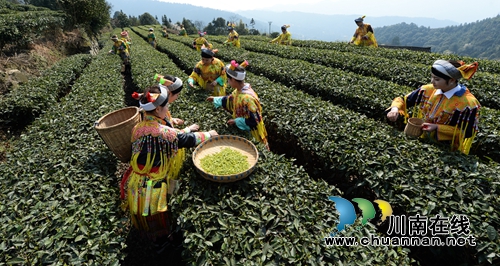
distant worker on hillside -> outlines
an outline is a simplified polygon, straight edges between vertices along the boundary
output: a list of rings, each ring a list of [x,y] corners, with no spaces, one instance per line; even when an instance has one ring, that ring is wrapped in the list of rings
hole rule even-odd
[[[180,25],[180,29],[179,36],[183,36],[187,37],[187,35],[188,37],[187,32],[183,25]]]
[[[239,35],[234,29],[235,24],[229,24],[227,28],[229,32],[228,37],[228,38],[225,42],[224,40],[224,45],[234,46],[240,48],[240,44]]]
[[[131,50],[130,48],[132,43],[131,42],[131,38],[130,38],[127,30],[123,30],[120,35],[121,36],[121,40],[125,42],[126,45],[129,52],[129,54]]]
[[[123,30],[120,35],[121,35],[121,39],[125,40],[127,43],[128,41],[129,47],[130,45],[132,42],[132,41],[127,30]]]
[[[206,34],[206,32],[202,32],[198,31],[199,37],[195,38],[193,41],[193,46],[197,51],[201,51],[201,48],[204,44],[205,46],[206,47],[211,48],[212,45],[208,43],[207,39],[205,38]]]
[[[149,28],[149,34],[147,36],[148,40],[148,44],[149,42],[155,49],[156,47],[156,36],[155,36],[153,28]]]
[[[291,45],[292,43],[291,33],[287,31],[287,28],[291,27],[288,24],[286,25],[281,26],[281,29],[282,33],[277,37],[270,41],[268,42],[271,43],[277,43],[280,45]]]
[[[393,100],[391,107],[387,109],[387,117],[389,121],[396,121],[399,115],[404,116],[405,120],[410,116],[409,111],[413,117],[417,117],[423,119],[422,130],[424,132],[421,137],[429,138],[450,146],[452,151],[457,150],[468,155],[472,143],[478,131],[478,127],[480,103],[468,89],[465,85],[459,83],[461,78],[469,79],[473,76],[477,69],[479,63],[466,64],[460,61],[454,61],[438,60],[433,63],[431,70],[431,83],[423,86],[403,97],[398,97]]]
[[[375,37],[374,32],[370,24],[364,22],[365,15],[356,19],[355,18],[355,22],[358,26],[350,42],[348,43],[353,44],[360,46],[367,46],[378,47],[378,45]]]
[[[213,50],[202,47],[201,52],[202,59],[195,66],[191,74],[188,79],[188,84],[190,88],[194,87],[195,82],[202,88],[208,91],[212,92],[213,96],[226,96],[227,76],[225,70],[225,66],[223,62],[217,58],[215,58],[215,54]]]
[[[109,52],[109,54],[116,54],[120,56],[124,65],[128,65],[129,63],[130,55],[128,47],[125,40],[119,39],[116,35],[112,35],[111,39],[114,43],[112,48]]]
[[[163,27],[162,32],[162,37],[167,38],[169,37],[167,30],[167,28],[165,27]]]

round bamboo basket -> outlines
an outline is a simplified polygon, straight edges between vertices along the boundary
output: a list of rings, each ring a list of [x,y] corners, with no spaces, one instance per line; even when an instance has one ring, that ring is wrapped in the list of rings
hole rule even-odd
[[[140,108],[132,106],[124,108],[108,113],[95,122],[94,127],[100,136],[113,153],[118,157],[121,162],[128,163],[131,157],[131,147],[132,145],[131,140],[132,130],[135,125],[141,121]]]
[[[246,139],[241,137],[229,135],[219,135],[205,141],[197,146],[192,154],[192,158],[197,171],[203,178],[211,181],[225,183],[237,181],[247,177],[254,171],[258,158],[258,152],[256,147],[253,143]],[[219,152],[226,147],[228,147],[238,151],[247,157],[249,168],[242,172],[232,175],[218,176],[207,172],[201,168],[200,160],[206,156]]]
[[[411,137],[418,137],[423,134],[422,125],[425,122],[422,120],[424,119],[412,117],[414,118],[409,118],[408,121],[407,125],[406,125],[404,130],[405,134]]]

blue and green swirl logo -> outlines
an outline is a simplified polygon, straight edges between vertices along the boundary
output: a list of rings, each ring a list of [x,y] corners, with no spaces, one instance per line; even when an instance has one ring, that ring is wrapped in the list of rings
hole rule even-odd
[[[362,225],[364,225],[371,219],[375,218],[376,213],[375,206],[377,206],[382,214],[381,222],[384,222],[387,218],[387,217],[392,215],[392,208],[390,204],[386,201],[382,200],[374,200],[373,203],[371,201],[361,198],[355,198],[351,201],[355,202],[362,213]],[[348,200],[341,197],[335,196],[331,196],[327,198],[335,203],[335,207],[339,213],[339,222],[337,226],[337,233],[330,233],[333,237],[335,234],[345,230],[347,224],[349,226],[355,222],[356,218],[356,213],[354,205]]]

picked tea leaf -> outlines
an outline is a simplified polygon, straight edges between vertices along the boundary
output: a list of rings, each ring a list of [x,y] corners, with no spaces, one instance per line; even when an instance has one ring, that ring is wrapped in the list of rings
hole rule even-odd
[[[247,160],[247,156],[236,150],[229,147],[225,147],[219,152],[206,156],[200,160],[200,164],[202,169],[206,172],[213,175],[230,175],[237,174],[243,172],[249,168],[249,164]]]

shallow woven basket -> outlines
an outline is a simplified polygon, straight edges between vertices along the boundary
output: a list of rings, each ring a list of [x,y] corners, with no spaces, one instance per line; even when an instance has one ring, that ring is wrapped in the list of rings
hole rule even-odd
[[[422,125],[424,123],[423,119],[417,118],[413,117],[415,118],[410,118],[409,117],[408,122],[404,130],[405,134],[411,137],[418,137],[423,134]]]
[[[204,178],[211,181],[224,183],[238,181],[250,175],[254,171],[258,158],[258,152],[256,147],[253,143],[246,139],[241,137],[229,135],[220,135],[211,138],[198,145],[192,154],[192,158],[197,171]],[[243,172],[231,175],[218,176],[205,172],[201,167],[200,160],[206,156],[212,154],[219,152],[226,147],[229,147],[238,151],[247,157],[249,168]]]
[[[100,136],[113,153],[118,157],[121,162],[128,163],[131,157],[131,147],[132,145],[131,140],[132,130],[135,125],[141,121],[141,116],[138,107],[127,107],[108,113],[95,122],[94,127]]]

